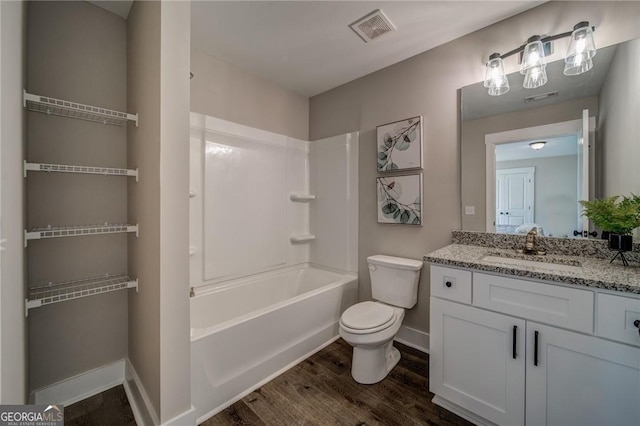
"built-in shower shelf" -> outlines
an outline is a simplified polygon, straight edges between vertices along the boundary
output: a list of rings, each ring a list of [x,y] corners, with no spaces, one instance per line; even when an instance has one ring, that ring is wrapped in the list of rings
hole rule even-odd
[[[294,202],[309,202],[316,199],[316,195],[306,194],[290,194],[290,200]]]
[[[27,241],[30,240],[67,237],[82,236],[135,232],[138,237],[138,225],[118,224],[110,224],[106,223],[102,225],[87,225],[75,226],[57,227],[35,228],[30,231],[24,230],[25,247],[27,247]]]
[[[131,176],[136,178],[138,182],[138,169],[128,169],[105,167],[84,166],[74,165],[47,164],[41,163],[29,163],[25,161],[24,164],[24,177],[28,176],[26,171],[52,172],[102,175],[119,176]]]
[[[305,243],[310,242],[316,239],[316,235],[308,234],[303,234],[299,235],[294,235],[290,237],[290,242],[296,244]]]
[[[56,283],[50,283],[29,289],[28,297],[25,301],[26,308],[25,312],[28,316],[28,310],[46,305],[74,299],[96,295],[128,288],[138,288],[138,280],[133,280],[123,273],[118,273],[78,280]]]
[[[110,125],[123,126],[129,121],[134,121],[137,128],[138,124],[138,114],[131,114],[124,112],[93,106],[78,103],[29,93],[23,90],[23,106],[32,111],[41,113],[78,119]]]

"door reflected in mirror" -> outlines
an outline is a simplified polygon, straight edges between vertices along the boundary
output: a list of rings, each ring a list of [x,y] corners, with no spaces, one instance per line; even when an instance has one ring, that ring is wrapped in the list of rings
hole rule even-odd
[[[534,226],[548,236],[573,237],[575,231],[589,230],[589,224],[581,214],[580,200],[619,194],[640,193],[640,58],[640,38],[598,50],[592,70],[582,75],[569,77],[562,75],[564,60],[548,63],[549,83],[537,89],[529,90],[517,85],[522,78],[517,72],[508,76],[514,89],[501,97],[489,96],[481,83],[461,88],[461,183],[463,230],[526,234]],[[533,168],[533,178],[531,184],[522,174],[525,168]],[[528,145],[541,140],[548,142],[541,149],[535,150]],[[539,101],[524,101],[536,96]]]

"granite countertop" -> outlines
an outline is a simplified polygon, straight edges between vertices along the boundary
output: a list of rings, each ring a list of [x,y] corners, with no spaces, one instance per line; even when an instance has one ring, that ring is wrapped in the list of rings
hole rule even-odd
[[[480,271],[492,272],[522,277],[549,281],[572,285],[598,288],[636,294],[640,294],[640,264],[632,261],[627,267],[614,263],[610,263],[608,259],[591,257],[550,254],[543,256],[519,255],[512,249],[498,248],[475,245],[459,244],[454,243],[424,256],[424,260],[435,264],[476,269]],[[540,261],[540,266],[523,266],[482,260],[486,256],[495,256],[513,258],[520,258]],[[582,267],[578,270],[557,271],[545,266],[545,262],[551,262],[557,264]]]

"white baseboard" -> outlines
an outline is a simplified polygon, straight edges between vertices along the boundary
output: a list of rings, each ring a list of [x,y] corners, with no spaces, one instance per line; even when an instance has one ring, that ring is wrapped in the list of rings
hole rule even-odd
[[[191,425],[196,426],[196,411],[195,406],[191,405],[190,409],[167,421],[160,426],[180,426]]]
[[[434,404],[438,405],[478,426],[496,426],[495,424],[481,417],[466,409],[461,407],[456,404],[449,401],[436,395],[432,400]]]
[[[159,425],[160,421],[153,405],[144,387],[131,362],[127,358],[125,366],[124,387],[137,424],[140,425]]]
[[[37,404],[60,404],[67,406],[116,386],[123,383],[125,375],[125,364],[126,360],[122,359],[113,363],[88,371],[32,392],[30,400]]]
[[[160,425],[160,422],[146,391],[133,367],[128,359],[122,359],[115,362],[80,374],[32,392],[30,396],[30,403],[37,404],[60,404],[67,406],[100,393],[122,383],[137,424],[142,426],[149,425]],[[192,405],[189,410],[163,423],[162,426],[173,426],[196,425],[195,409]]]
[[[430,343],[429,334],[425,332],[405,326],[401,326],[394,340],[400,343],[429,354]]]

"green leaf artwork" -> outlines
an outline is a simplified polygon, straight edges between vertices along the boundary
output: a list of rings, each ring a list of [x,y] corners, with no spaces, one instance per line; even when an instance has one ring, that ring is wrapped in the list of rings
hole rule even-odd
[[[377,159],[377,170],[380,172],[420,168],[422,163],[421,116],[408,119],[377,127],[377,148],[378,152]]]
[[[422,174],[413,174],[409,175],[377,178],[378,206],[378,222],[383,223],[388,223],[422,225],[421,214],[421,188]]]

